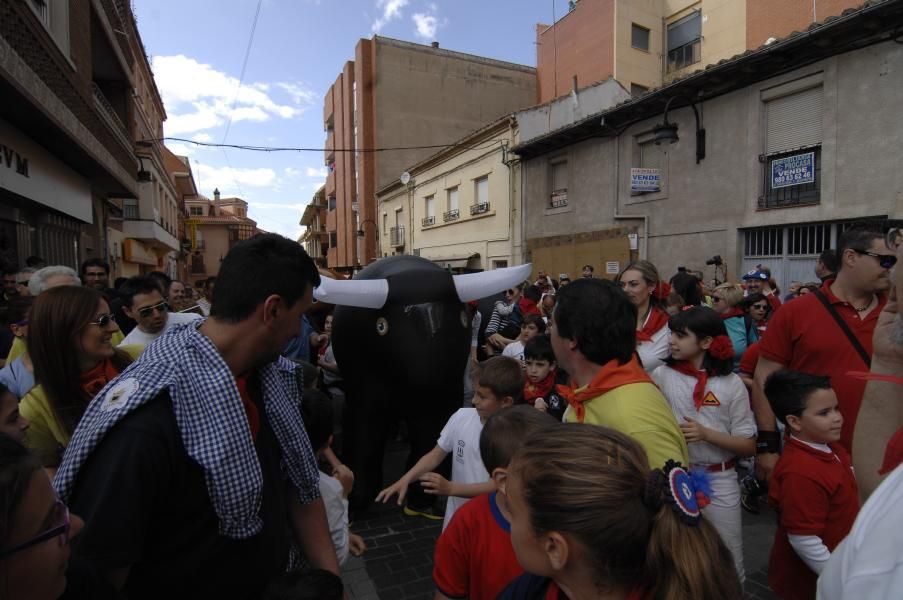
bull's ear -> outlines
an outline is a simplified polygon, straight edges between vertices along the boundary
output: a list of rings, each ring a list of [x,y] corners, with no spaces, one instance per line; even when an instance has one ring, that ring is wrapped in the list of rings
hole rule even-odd
[[[313,295],[317,300],[336,305],[375,309],[382,308],[386,301],[388,294],[388,282],[384,279],[362,280],[335,280],[321,275],[321,283],[314,291]]]
[[[532,271],[532,263],[522,265],[469,274],[454,275],[454,282],[459,298],[463,303],[484,298],[524,282],[530,275]]]

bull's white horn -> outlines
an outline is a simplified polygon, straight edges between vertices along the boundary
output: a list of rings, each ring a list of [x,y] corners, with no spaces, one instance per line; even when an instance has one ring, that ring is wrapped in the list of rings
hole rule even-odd
[[[468,274],[454,275],[454,282],[459,298],[463,303],[484,298],[521,283],[529,277],[532,271],[532,264],[528,263],[523,265]]]
[[[321,283],[314,291],[313,296],[319,301],[331,304],[374,309],[383,308],[388,295],[388,282],[384,279],[360,280],[337,280],[321,276]]]

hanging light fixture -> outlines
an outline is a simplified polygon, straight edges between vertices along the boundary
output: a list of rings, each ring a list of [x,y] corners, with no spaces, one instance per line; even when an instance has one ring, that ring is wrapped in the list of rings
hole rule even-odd
[[[679,141],[678,128],[677,124],[668,121],[668,112],[673,101],[678,98],[684,98],[681,96],[674,96],[669,99],[665,106],[663,123],[656,125],[653,131],[655,145],[668,144],[672,144]],[[700,161],[705,158],[705,129],[700,127],[700,120],[698,111],[692,100],[685,98],[694,112],[696,127],[696,162],[698,165]]]

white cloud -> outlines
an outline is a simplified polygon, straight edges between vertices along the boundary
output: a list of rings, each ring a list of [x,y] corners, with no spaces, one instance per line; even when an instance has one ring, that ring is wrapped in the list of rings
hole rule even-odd
[[[216,167],[195,162],[194,167],[206,189],[215,187],[219,189],[223,196],[241,195],[243,186],[262,188],[276,185],[276,174],[274,170],[269,168],[246,168]]]
[[[212,141],[212,136],[206,133],[199,133],[195,135],[190,138],[195,141],[204,143],[208,143]]]
[[[393,20],[400,18],[402,15],[402,9],[409,4],[409,0],[377,0],[377,8],[382,10],[382,15],[373,22],[372,27],[372,32],[377,33],[388,23]]]
[[[301,175],[301,171],[297,169],[291,168],[293,167],[286,167],[284,170],[284,175],[287,177],[292,178],[297,177]]]
[[[311,177],[317,177],[325,179],[328,175],[328,171],[325,166],[317,168],[307,167],[306,172],[306,176]]]
[[[176,155],[181,156],[190,156],[195,152],[196,148],[194,145],[189,144],[185,144],[177,142],[167,142],[166,145],[167,148]]]
[[[412,17],[416,27],[416,34],[417,36],[426,40],[433,40],[434,38],[439,24],[438,19],[435,15],[419,13],[415,13]]]
[[[308,90],[300,83],[278,83],[273,86],[264,82],[251,82],[243,84],[240,89],[238,79],[203,63],[183,55],[155,56],[152,61],[156,84],[160,91],[169,116],[165,123],[166,135],[177,135],[203,131],[225,124],[231,116],[233,122],[245,120],[260,122],[275,118],[291,119],[298,116],[313,105],[317,98],[316,94]],[[276,90],[289,99],[287,103],[277,101],[272,93]]]

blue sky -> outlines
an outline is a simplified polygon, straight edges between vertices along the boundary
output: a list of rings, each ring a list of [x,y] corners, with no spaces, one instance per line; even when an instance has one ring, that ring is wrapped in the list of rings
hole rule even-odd
[[[208,142],[236,144],[322,148],[325,137],[322,120],[322,97],[347,60],[352,60],[357,40],[377,34],[418,43],[439,42],[443,48],[535,66],[535,24],[552,22],[553,7],[558,18],[567,10],[567,0],[263,0],[241,89],[238,83],[258,0],[134,0],[135,15],[169,117],[164,126],[166,135]],[[175,153],[189,156],[201,192],[210,197],[215,186],[225,195],[239,195],[250,202],[250,214],[261,228],[296,238],[303,229],[297,224],[302,211],[326,176],[322,153],[264,153],[199,147],[186,143],[166,142]]]

